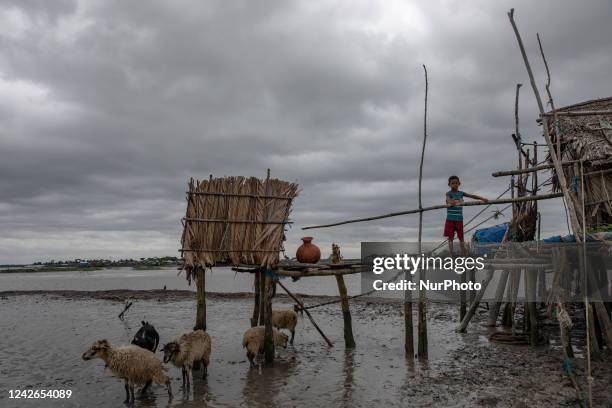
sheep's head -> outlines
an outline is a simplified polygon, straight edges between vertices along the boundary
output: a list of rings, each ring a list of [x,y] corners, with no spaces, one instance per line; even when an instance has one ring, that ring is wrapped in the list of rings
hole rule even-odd
[[[281,332],[279,332],[279,345],[285,348],[287,347],[288,339],[289,339],[288,335],[285,334]]]
[[[180,347],[178,343],[174,341],[169,343],[168,343],[163,346],[162,351],[164,355],[163,359],[164,363],[168,363],[173,357],[176,354],[180,351]]]
[[[107,339],[94,342],[92,346],[82,355],[83,360],[89,360],[95,358],[102,358],[107,355],[108,351],[109,351],[111,346]]]

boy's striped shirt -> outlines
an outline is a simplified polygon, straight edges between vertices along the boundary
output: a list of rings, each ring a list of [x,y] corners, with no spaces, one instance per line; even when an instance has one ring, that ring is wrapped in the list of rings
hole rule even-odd
[[[447,208],[447,220],[458,221],[463,221],[463,207],[454,205]],[[463,201],[464,191],[457,191],[456,193],[451,190],[447,192],[447,197],[451,200],[459,200]]]

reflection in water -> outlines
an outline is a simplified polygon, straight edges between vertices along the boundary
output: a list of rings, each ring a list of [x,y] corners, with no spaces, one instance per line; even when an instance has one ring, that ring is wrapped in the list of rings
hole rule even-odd
[[[288,361],[282,360],[275,360],[273,367],[257,368],[249,369],[246,375],[246,381],[242,391],[243,397],[242,406],[267,407],[273,407],[282,405],[278,400],[279,394],[287,383],[287,379],[295,373],[296,369],[296,362],[294,358]]]
[[[343,364],[344,380],[344,384],[342,396],[342,406],[347,407],[353,406],[352,398],[353,394],[354,380],[354,359],[355,349],[346,349],[345,352]]]

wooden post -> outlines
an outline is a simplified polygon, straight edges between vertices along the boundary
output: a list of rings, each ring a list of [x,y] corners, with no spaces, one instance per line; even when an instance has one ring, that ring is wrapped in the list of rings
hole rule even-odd
[[[205,270],[202,268],[198,268],[195,272],[196,286],[197,306],[196,317],[196,322],[194,330],[203,330],[205,331],[207,327],[206,322],[206,303],[205,280]]]
[[[495,300],[490,309],[488,318],[487,325],[491,327],[495,327],[496,326],[500,308],[504,293],[507,283],[509,275],[509,271],[505,268],[500,275],[500,279],[497,286],[494,298]]]
[[[265,276],[264,280],[265,284],[265,290],[264,294],[265,304],[264,312],[265,310],[264,323],[265,328],[264,345],[264,356],[266,365],[272,365],[274,360],[274,347],[273,338],[272,315],[272,287],[273,283],[272,278],[270,275],[272,271],[268,269],[265,272]]]
[[[344,332],[345,348],[353,348],[356,346],[352,330],[352,321],[349,306],[347,291],[343,277],[343,275],[335,275],[338,287],[340,296],[342,301],[341,302],[344,324]]]
[[[427,135],[427,111],[428,89],[428,79],[426,66],[423,65],[425,77],[425,90],[424,113],[424,136],[423,140],[419,171],[418,197],[420,210],[419,215],[418,246],[418,254],[422,254],[422,223],[423,219],[421,186],[422,184],[422,176]],[[427,324],[427,319],[426,290],[419,290],[418,317],[418,358],[428,358]],[[426,272],[425,268],[420,268],[419,273],[419,281],[426,280]]]
[[[356,345],[352,330],[352,320],[349,305],[347,290],[343,276],[344,275],[337,275],[335,276],[341,300],[341,307],[343,315],[345,348],[354,348]],[[332,263],[340,263],[342,258],[341,259],[340,249],[337,244],[332,244]]]
[[[536,308],[536,287],[537,279],[536,270],[525,270],[525,280],[526,302],[525,304],[526,308],[525,312],[529,318],[529,322],[530,344],[535,347],[538,343],[538,339],[539,335]]]
[[[251,327],[257,326],[259,321],[260,303],[260,282],[261,274],[258,270],[254,275],[254,306],[253,315],[251,319]]]
[[[462,290],[460,292],[460,319],[458,320],[462,321],[465,317],[467,308],[466,303],[466,291]],[[466,282],[466,274],[464,273],[460,275],[460,280],[461,284],[467,283]]]
[[[265,279],[263,275],[263,271],[260,269],[261,270],[257,272],[259,275],[259,282],[258,280],[259,288],[259,294],[260,298],[259,305],[259,321],[258,325],[262,326],[264,325],[265,311]]]
[[[481,284],[481,290],[477,292],[474,300],[471,304],[465,316],[461,321],[459,327],[455,330],[461,333],[465,332],[470,321],[472,317],[473,317],[484,294],[488,285],[492,279],[494,273],[495,267],[493,266],[489,266],[487,274]]]

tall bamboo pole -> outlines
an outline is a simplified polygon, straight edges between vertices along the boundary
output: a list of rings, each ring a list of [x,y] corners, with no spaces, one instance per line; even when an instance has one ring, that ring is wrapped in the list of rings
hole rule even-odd
[[[571,195],[567,187],[566,179],[560,161],[560,157],[558,157],[550,137],[547,120],[544,117],[545,112],[541,97],[538,90],[520,34],[514,20],[514,9],[512,8],[508,14],[509,19],[516,37],[520,51],[524,61],[525,65],[541,116],[543,117],[542,123],[544,132],[544,137],[547,143],[549,151],[565,200],[568,207],[573,231],[577,241],[580,241],[579,234],[581,230],[576,216],[574,199]]]
[[[274,360],[274,346],[273,339],[272,316],[272,297],[273,283],[271,275],[271,265],[264,265],[265,269],[264,274],[262,277],[265,283],[265,290],[262,295],[265,302],[264,313],[264,324],[265,328],[264,335],[264,356],[266,365],[272,365]],[[268,196],[270,187],[270,169],[268,169],[265,184],[265,195]],[[266,210],[266,221],[269,217],[269,210]]]
[[[424,120],[424,134],[422,148],[419,171],[418,195],[419,211],[418,248],[418,254],[422,254],[422,225],[423,221],[422,192],[422,177],[425,151],[427,136],[427,112],[428,90],[428,78],[426,66],[423,65],[425,80]],[[427,322],[426,291],[419,289],[418,318],[418,349],[417,353],[419,358],[428,358]],[[423,281],[427,278],[425,268],[421,268],[419,272],[419,280]]]

